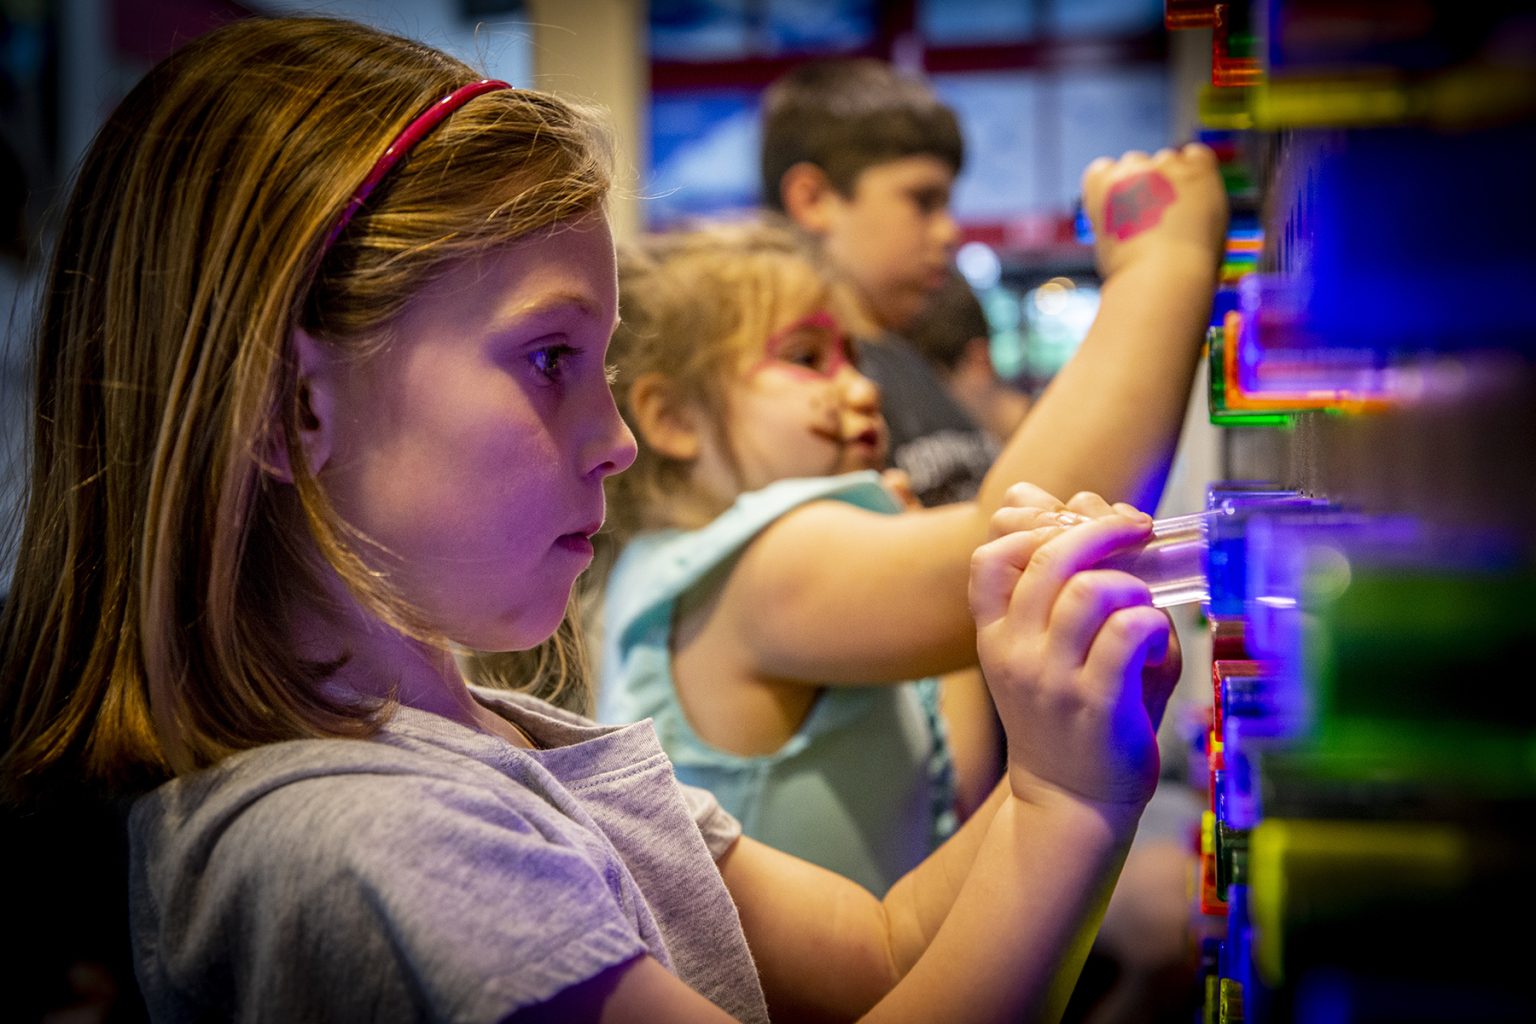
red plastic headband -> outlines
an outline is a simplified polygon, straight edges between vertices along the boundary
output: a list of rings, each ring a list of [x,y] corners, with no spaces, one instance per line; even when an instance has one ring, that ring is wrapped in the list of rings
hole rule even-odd
[[[327,238],[321,251],[322,255],[329,249],[370,195],[396,163],[442,120],[470,100],[483,93],[509,88],[509,83],[499,80],[485,79],[460,87],[434,103],[414,119],[390,144],[355,191]]]

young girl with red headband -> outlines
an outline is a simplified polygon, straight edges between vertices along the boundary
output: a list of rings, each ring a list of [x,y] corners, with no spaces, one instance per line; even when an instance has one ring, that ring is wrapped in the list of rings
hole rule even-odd
[[[1167,623],[1129,576],[1076,570],[1147,534],[1147,522],[1086,495],[1064,505],[1037,488],[1015,489],[974,558],[969,597],[978,649],[1011,740],[1007,782],[994,801],[880,901],[844,879],[751,840],[707,792],[678,784],[649,724],[605,728],[528,695],[476,685],[480,652],[522,651],[551,641],[604,518],[603,484],[636,456],[610,393],[604,355],[617,313],[614,249],[604,214],[608,145],[590,117],[549,96],[505,87],[426,47],[340,21],[245,20],[201,38],[157,66],[110,117],[85,158],[66,210],[36,332],[37,390],[30,489],[14,586],[0,622],[4,797],[12,808],[45,806],[83,792],[131,802],[129,891],[135,972],[153,1019],[699,1021],[727,1019],[1019,1020],[1059,1009],[1157,774],[1155,730],[1168,690],[1161,673],[1142,674],[1168,647]]]

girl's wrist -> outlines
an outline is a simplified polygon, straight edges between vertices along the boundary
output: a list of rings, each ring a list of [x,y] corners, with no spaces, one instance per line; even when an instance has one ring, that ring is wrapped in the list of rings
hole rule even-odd
[[[1110,845],[1127,844],[1137,828],[1148,798],[1135,798],[1120,800],[1092,799],[1043,780],[1022,769],[1009,768],[1006,784],[1009,801],[1036,819],[1047,820],[1084,840],[1101,841]]]
[[[1130,252],[1119,250],[1104,269],[1105,287],[1122,278],[1142,276],[1169,281],[1181,281],[1204,287],[1214,288],[1219,271],[1219,251],[1193,240],[1160,240]]]

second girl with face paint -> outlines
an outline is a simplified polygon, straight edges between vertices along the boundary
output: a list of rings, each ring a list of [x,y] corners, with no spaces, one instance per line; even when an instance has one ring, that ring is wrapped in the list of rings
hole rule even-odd
[[[885,892],[939,843],[956,824],[954,774],[935,676],[976,663],[975,636],[964,589],[972,553],[1008,517],[1009,487],[1024,481],[1061,496],[1089,490],[1147,511],[1155,506],[1177,437],[1212,295],[1225,226],[1225,198],[1210,150],[1192,147],[1094,162],[1084,178],[1085,204],[1095,222],[1103,282],[1101,313],[1077,354],[1009,440],[975,501],[930,509],[907,509],[882,486],[886,439],[878,389],[850,360],[835,286],[794,239],[768,227],[721,226],[654,238],[620,256],[621,325],[612,347],[618,403],[641,445],[635,469],[608,481],[611,526],[621,549],[605,583],[598,717],[615,722],[652,718],[681,780],[712,789],[749,834]],[[1106,230],[1105,212],[1150,191],[1165,199],[1130,228]],[[1110,511],[1100,499],[1068,503],[1089,515]],[[1145,599],[1127,577],[1125,601]]]

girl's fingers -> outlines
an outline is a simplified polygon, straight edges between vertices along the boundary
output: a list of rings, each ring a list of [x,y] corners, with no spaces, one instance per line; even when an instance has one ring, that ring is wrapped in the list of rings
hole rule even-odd
[[[1000,536],[977,548],[972,557],[969,593],[971,613],[979,628],[1002,619],[1007,615],[1017,587],[1036,550],[1049,537],[1063,529],[1060,525],[1049,524],[1033,529],[1019,529]]]
[[[1029,482],[1018,482],[1010,486],[1004,494],[1001,507],[1026,507],[1050,510],[1064,508],[1064,504],[1058,498],[1041,488]]]
[[[1012,627],[1023,629],[1044,630],[1050,622],[1051,610],[1067,581],[1079,572],[1092,567],[1110,553],[1128,544],[1145,538],[1150,530],[1149,522],[1134,522],[1118,516],[1101,519],[1092,519],[1062,530],[1044,540],[1030,557],[1026,573],[1017,587],[1008,613]]]
[[[1218,162],[1215,152],[1211,147],[1203,143],[1191,142],[1182,146],[1179,151],[1180,155],[1186,160],[1193,163],[1215,167]]]
[[[1128,502],[1116,502],[1112,505],[1112,509],[1117,513],[1132,519],[1148,519],[1151,517],[1145,512]]]
[[[1047,649],[1059,664],[1074,666],[1085,665],[1096,638],[1109,618],[1117,611],[1150,604],[1150,593],[1143,582],[1125,573],[1107,570],[1088,570],[1076,574],[1066,582],[1050,613]]]
[[[1133,783],[1132,791],[1120,790],[1119,799],[1150,797],[1158,771],[1157,729],[1161,718],[1161,702],[1149,702],[1145,687],[1145,671],[1148,663],[1163,658],[1170,636],[1168,620],[1162,612],[1145,605],[1114,611],[1105,621],[1092,647],[1080,677],[1090,686],[1101,687],[1103,706],[1112,708],[1108,722],[1107,742],[1125,772],[1119,784]]]
[[[1155,729],[1160,725],[1168,703],[1180,677],[1182,666],[1182,655],[1177,632],[1168,613],[1162,610],[1167,632],[1167,641],[1159,652],[1155,647],[1150,649],[1142,669],[1142,700]]]
[[[1003,506],[996,510],[989,519],[988,530],[988,541],[995,540],[1006,535],[1035,528],[1040,525],[1039,520],[1042,509],[1031,507]]]
[[[1048,525],[1057,526],[1071,526],[1083,521],[1085,517],[1069,511],[1059,503],[1048,508],[1031,506],[1001,506],[991,517],[989,523],[989,539],[994,539],[1010,533],[1034,529]]]
[[[1004,503],[989,520],[990,540],[974,552],[971,569],[971,610],[979,627],[1007,617],[1012,628],[1042,632],[1051,624],[1052,608],[1073,575],[1092,566],[1112,551],[1146,538],[1152,520],[1138,511],[1132,516],[1119,512],[1097,495],[1082,491],[1064,505],[1036,485],[1021,482],[1008,489]],[[1097,620],[1069,632],[1076,652],[1070,663],[1080,664],[1098,622],[1112,607],[1105,605]],[[1113,586],[1143,595],[1146,587],[1126,576]],[[1080,584],[1085,599],[1094,592],[1093,584]]]
[[[913,489],[909,472],[898,468],[889,468],[881,472],[881,482],[885,487],[897,500],[905,510],[909,511],[923,508]]]
[[[1066,506],[1069,510],[1088,517],[1096,518],[1114,513],[1114,510],[1109,503],[1096,493],[1083,491],[1076,493],[1066,502]]]
[[[1137,521],[1151,521],[1151,516],[1129,503],[1125,502],[1109,503],[1098,494],[1084,491],[1073,495],[1066,503],[1067,509],[1085,516],[1095,518],[1116,515]]]
[[[1084,170],[1080,182],[1080,190],[1083,196],[1084,205],[1091,217],[1095,215],[1107,180],[1115,164],[1114,159],[1108,156],[1100,156],[1091,161]]]
[[[1141,685],[1142,673],[1148,663],[1156,663],[1166,656],[1172,630],[1168,617],[1160,610],[1144,604],[1117,609],[1104,620],[1084,662],[1085,676],[1090,679],[1117,680],[1145,707],[1147,700]]]

